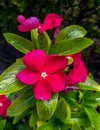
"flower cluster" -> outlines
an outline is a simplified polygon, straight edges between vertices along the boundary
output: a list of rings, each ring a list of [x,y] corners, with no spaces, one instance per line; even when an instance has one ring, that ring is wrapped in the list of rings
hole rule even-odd
[[[38,29],[40,33],[42,33],[47,30],[59,27],[63,19],[59,16],[55,14],[49,14],[45,17],[44,22],[42,25],[40,22],[38,19],[39,18],[34,17],[34,16],[27,19],[22,15],[19,15],[17,18],[17,19],[20,24],[18,27],[19,31],[22,32],[27,32],[33,29]]]
[[[4,117],[9,116],[9,118],[4,119],[0,117],[0,124],[0,129],[8,129],[10,123],[10,129],[25,129],[27,126],[27,129],[42,130],[59,130],[57,129],[66,130],[76,130],[94,129],[99,130],[100,126],[99,119],[100,121],[100,114],[96,110],[97,106],[100,105],[100,86],[93,80],[93,76],[89,73],[88,73],[82,58],[82,51],[94,42],[90,39],[85,37],[87,31],[82,27],[78,25],[71,25],[64,28],[60,30],[62,19],[59,15],[52,13],[46,16],[43,23],[40,22],[38,18],[33,16],[27,19],[22,15],[18,15],[17,19],[19,23],[18,28],[19,32],[30,32],[31,40],[29,40],[24,37],[11,33],[4,33],[4,36],[8,43],[15,47],[19,51],[24,54],[23,58],[18,58],[14,64],[7,68],[0,76],[0,95],[1,93],[0,100],[0,115]],[[48,33],[53,34],[49,36]],[[7,94],[7,97],[4,95],[3,94]],[[12,119],[13,119],[13,123],[11,124]]]
[[[79,53],[71,55],[66,56],[68,55],[61,56],[57,54],[47,55],[44,51],[39,49],[36,49],[32,51],[27,53],[24,57],[23,60],[23,62],[26,67],[22,71],[17,74],[17,79],[21,82],[28,85],[33,85],[33,93],[36,99],[43,100],[48,100],[51,98],[52,92],[56,93],[66,90],[68,85],[69,86],[75,85],[80,82],[85,82],[85,81],[87,77],[87,71],[82,60],[81,59],[81,53]],[[38,29],[39,33],[43,33],[44,31],[56,28],[56,29],[60,27],[62,20],[63,19],[59,16],[55,14],[49,14],[45,17],[43,25],[42,25],[36,17],[31,17],[27,19],[22,15],[18,15],[17,19],[20,24],[18,27],[19,31],[24,32],[30,31],[33,29]],[[71,71],[67,74],[63,71],[68,67],[68,57],[72,57],[73,59],[72,67]],[[54,31],[58,33],[60,32],[58,31]]]

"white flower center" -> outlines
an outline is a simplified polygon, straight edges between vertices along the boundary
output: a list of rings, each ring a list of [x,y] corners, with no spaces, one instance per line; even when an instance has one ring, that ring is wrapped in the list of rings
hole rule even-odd
[[[0,107],[4,106],[2,105],[4,104],[0,103]]]
[[[42,78],[46,78],[47,75],[46,72],[42,72],[41,75]]]
[[[42,28],[40,27],[42,26],[38,26],[38,29]]]

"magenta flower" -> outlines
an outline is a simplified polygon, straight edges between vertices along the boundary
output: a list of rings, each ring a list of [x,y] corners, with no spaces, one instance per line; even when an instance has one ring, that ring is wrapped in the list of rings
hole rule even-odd
[[[11,103],[11,101],[4,95],[0,95],[0,116],[7,117],[7,116],[6,112]]]
[[[63,19],[59,16],[53,13],[49,14],[45,17],[44,22],[43,24],[39,22],[39,20],[35,17],[31,17],[27,19],[22,15],[19,15],[17,18],[17,19],[20,24],[18,27],[18,30],[21,32],[27,32],[32,30],[33,29],[38,29],[40,33],[44,32],[44,31],[52,29],[57,27],[60,26],[61,23]]]
[[[71,71],[69,73],[67,77],[67,84],[68,86],[75,85],[80,82],[85,82],[87,77],[87,71],[85,66],[82,60],[81,59],[81,53],[78,53],[70,56],[73,57],[73,61],[74,59],[73,63],[73,67]]]
[[[17,75],[18,80],[23,83],[29,85],[33,85],[34,83],[33,89],[33,93],[36,99],[43,100],[49,100],[52,94],[52,92],[57,93],[63,90],[64,90],[66,83],[66,74],[63,72],[62,72],[66,67],[68,62],[66,58],[63,56],[53,55],[47,56],[45,52],[41,50],[35,50],[26,54],[23,58],[23,63],[25,64],[26,68],[25,68],[20,72]]]

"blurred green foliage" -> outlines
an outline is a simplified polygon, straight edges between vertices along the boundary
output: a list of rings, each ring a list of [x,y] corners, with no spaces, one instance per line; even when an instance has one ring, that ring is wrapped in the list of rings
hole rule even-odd
[[[56,13],[63,17],[64,18],[63,25],[64,26],[70,25],[73,24],[77,24],[83,26],[88,32],[89,37],[93,37],[100,38],[100,0],[20,0],[1,0],[0,3],[0,27],[2,32],[17,32],[17,28],[18,22],[17,24],[16,17],[20,14],[26,15],[24,16],[26,17],[35,16],[39,18],[42,23],[42,21],[46,14],[51,13]]]

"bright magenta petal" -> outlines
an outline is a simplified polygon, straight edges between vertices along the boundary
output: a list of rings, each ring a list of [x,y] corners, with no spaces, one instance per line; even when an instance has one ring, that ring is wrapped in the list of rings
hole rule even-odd
[[[27,19],[23,22],[22,23],[22,19],[18,19],[21,24],[21,25],[18,26],[18,30],[21,32],[27,32],[32,30],[33,29],[37,29],[38,28],[40,24],[38,19],[35,17],[31,17]]]
[[[0,116],[2,116],[6,117],[6,115],[7,117],[6,112],[11,103],[11,101],[4,95],[0,95]]]
[[[51,75],[47,77],[47,80],[50,85],[50,89],[54,92],[57,93],[65,89],[66,81],[66,74],[63,73],[63,72],[59,72],[61,73],[58,73]]]
[[[5,102],[7,99],[8,98],[4,95],[0,95],[0,103],[3,102]]]
[[[2,106],[0,109],[0,116],[6,117],[7,115],[6,116],[6,111]]]
[[[67,66],[68,61],[67,58],[66,58],[63,56],[52,55],[47,57],[46,66],[46,72],[49,74],[57,72],[65,69]]]
[[[73,85],[74,85],[80,82],[85,82],[85,81],[87,77],[87,71],[85,67],[83,62],[81,61],[78,67],[74,67],[70,72],[67,77],[67,85],[70,85],[68,86]]]
[[[41,72],[44,71],[45,64],[46,60],[46,53],[44,51],[40,50],[34,50],[30,52],[25,55],[23,59],[24,64],[31,69],[34,70]]]
[[[35,85],[33,88],[33,92],[36,99],[39,100],[49,100],[52,94],[51,90],[49,89],[49,85],[45,79],[41,78]]]
[[[25,84],[30,85],[35,83],[39,80],[40,76],[40,73],[33,71],[27,68],[24,69],[17,74],[16,76],[19,81]]]
[[[72,56],[74,60],[73,62],[73,66],[77,67],[80,63],[81,61],[81,53],[75,53],[77,54],[73,54]]]
[[[63,19],[59,16],[53,13],[49,14],[45,17],[44,22],[45,23],[41,24],[41,28],[39,28],[39,32],[42,33],[44,31],[55,28],[55,27],[60,26],[61,23]]]
[[[17,20],[20,24],[24,23],[26,19],[23,15],[19,15],[18,17],[17,15]]]
[[[81,60],[79,67],[79,68],[81,75],[81,82],[85,82],[88,74],[87,71],[87,70],[83,62]]]

